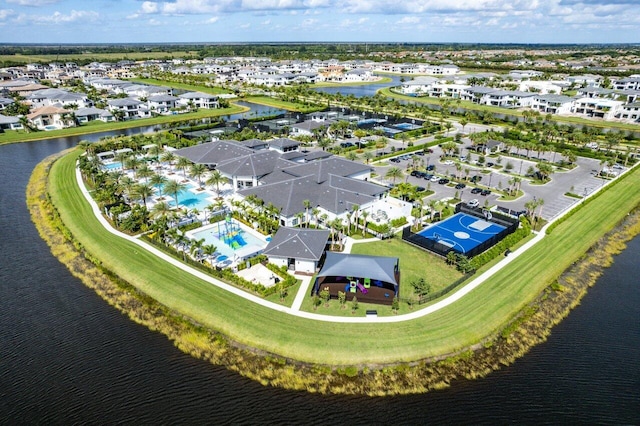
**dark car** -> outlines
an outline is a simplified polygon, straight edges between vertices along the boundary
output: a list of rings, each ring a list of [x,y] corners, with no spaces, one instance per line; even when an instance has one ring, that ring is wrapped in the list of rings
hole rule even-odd
[[[478,175],[474,175],[476,176],[471,177],[470,181],[474,183],[480,182],[482,180],[482,176]]]
[[[435,166],[433,165],[428,165],[426,168],[427,171],[433,171],[435,168]]]
[[[496,164],[492,162],[488,162],[486,165],[488,166],[486,167],[492,167]]]
[[[339,145],[344,148],[354,147],[355,145],[353,143],[349,142],[344,142]]]
[[[421,186],[417,186],[416,189],[417,192],[422,192],[426,191],[426,188]]]
[[[433,176],[432,174],[426,173],[423,175],[423,179],[428,180],[430,180]]]
[[[478,194],[482,192],[482,189],[477,187],[476,187],[471,190],[472,195],[473,194]]]
[[[485,189],[484,189],[479,193],[483,196],[486,196],[490,194],[491,194],[491,190]]]
[[[461,190],[459,189],[463,189],[467,186],[463,183],[459,183],[455,185],[455,189]]]
[[[449,183],[449,179],[445,178],[442,178],[438,180],[438,183],[443,185]]]
[[[414,154],[420,156],[422,156],[426,154],[422,151],[415,151]]]
[[[411,171],[410,175],[416,177],[418,177],[421,173],[421,172],[414,170],[412,171]]]
[[[388,161],[395,163],[400,163],[400,160],[397,158],[392,158]]]

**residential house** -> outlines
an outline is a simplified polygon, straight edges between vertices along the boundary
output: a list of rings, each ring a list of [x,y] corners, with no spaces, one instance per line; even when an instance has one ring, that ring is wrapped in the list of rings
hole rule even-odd
[[[163,94],[158,94],[147,97],[147,103],[150,110],[159,114],[166,114],[171,113],[174,108],[176,107],[176,103],[180,98],[171,95]]]
[[[7,116],[0,114],[0,129],[5,130],[20,130],[24,128],[19,118],[14,116]]]
[[[572,112],[574,102],[574,98],[562,95],[548,94],[544,95],[534,95],[531,108],[537,110],[543,114],[568,114]]]
[[[93,107],[88,107],[86,108],[80,108],[75,111],[75,115],[78,122],[82,124],[87,123],[91,121],[98,120],[105,122],[110,122],[115,121],[115,117],[110,111]]]
[[[640,122],[640,102],[632,102],[634,103],[629,103],[621,106],[619,112],[619,118],[623,120],[636,123]]]
[[[591,118],[598,118],[606,120],[611,120],[619,114],[621,113],[621,109],[625,102],[608,99],[594,98],[583,97],[574,101],[573,112],[576,114],[582,115]]]
[[[220,107],[219,100],[218,96],[210,94],[199,92],[188,92],[178,96],[179,99],[176,102],[176,106],[180,106],[180,105],[188,107],[211,109],[218,108]]]
[[[32,126],[40,130],[55,130],[73,126],[75,124],[69,115],[72,111],[54,106],[45,106],[35,110],[26,116]]]
[[[117,99],[108,99],[107,102],[108,108],[116,118],[125,120],[149,117],[150,113],[146,104],[138,100],[131,98],[119,98]]]

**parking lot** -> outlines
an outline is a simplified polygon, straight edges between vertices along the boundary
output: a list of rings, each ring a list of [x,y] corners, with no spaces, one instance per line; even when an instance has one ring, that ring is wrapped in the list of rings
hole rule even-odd
[[[421,164],[426,169],[425,173],[406,174],[404,181],[436,192],[425,198],[425,202],[431,199],[453,198],[457,193],[464,203],[477,198],[480,205],[495,205],[518,211],[524,210],[525,203],[531,200],[544,200],[544,204],[538,209],[544,219],[550,220],[572,205],[580,201],[580,199],[566,196],[568,192],[581,196],[586,196],[601,188],[605,181],[595,176],[600,167],[599,160],[578,157],[577,167],[570,171],[554,172],[550,181],[543,185],[531,184],[529,179],[524,176],[531,166],[535,169],[536,161],[502,155],[501,161],[487,155],[485,167],[477,165],[479,155],[462,148],[461,156],[465,157],[465,161],[456,160],[442,161],[443,151],[437,146],[433,146],[432,152],[419,155]],[[514,176],[504,172],[503,166],[512,163],[512,172],[522,177],[521,188],[525,195],[511,201],[498,200],[497,190],[509,188],[509,180]],[[393,159],[387,160],[381,165],[373,164],[375,171],[379,176],[378,181],[384,184],[391,184],[384,177],[390,167],[397,167],[404,171],[410,168],[413,155],[399,155]],[[476,180],[480,189],[487,189],[492,192],[480,193],[471,180]],[[554,153],[545,153],[547,160],[552,161]],[[456,163],[463,165],[461,170],[456,170]],[[487,167],[489,162],[498,163],[491,167]],[[456,182],[466,185],[455,188]]]

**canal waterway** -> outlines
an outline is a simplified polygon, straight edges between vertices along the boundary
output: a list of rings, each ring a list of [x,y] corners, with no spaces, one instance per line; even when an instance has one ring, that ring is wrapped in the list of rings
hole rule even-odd
[[[324,396],[264,387],[234,373],[181,353],[163,336],[133,323],[77,280],[54,258],[31,224],[25,200],[25,188],[33,167],[46,156],[75,145],[79,139],[96,140],[105,135],[94,134],[79,138],[60,138],[36,142],[0,146],[0,360],[0,424],[306,424],[508,424],[640,424],[640,288],[639,238],[634,239],[568,318],[555,328],[546,343],[538,346],[514,364],[477,381],[456,380],[450,388],[422,395],[384,398]]]
[[[381,76],[391,78],[391,82],[369,84],[365,85],[349,86],[348,85],[316,88],[314,90],[321,92],[333,94],[340,93],[345,96],[352,95],[356,97],[374,96],[379,89],[401,85],[401,77],[397,76]]]

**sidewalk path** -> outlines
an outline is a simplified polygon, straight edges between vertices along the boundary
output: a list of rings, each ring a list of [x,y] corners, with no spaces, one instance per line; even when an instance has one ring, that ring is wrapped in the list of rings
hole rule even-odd
[[[546,228],[554,222],[549,222],[535,237],[478,277],[446,298],[423,309],[405,314],[386,317],[338,317],[300,311],[300,307],[307,292],[311,277],[305,277],[309,279],[303,282],[291,308],[268,301],[225,283],[183,263],[139,239],[120,232],[113,228],[102,214],[97,204],[90,195],[82,180],[80,171],[76,166],[76,176],[77,182],[85,198],[92,208],[95,216],[106,230],[111,233],[127,240],[154,254],[163,260],[204,281],[267,308],[299,317],[320,321],[342,323],[396,323],[411,320],[425,316],[437,311],[455,302],[489,279],[493,275],[546,236]],[[346,246],[350,250],[353,244],[357,242],[363,242],[367,240],[354,240],[348,237]],[[556,217],[554,221],[566,215],[572,209],[568,209]],[[587,198],[591,197],[600,191],[593,191]],[[613,180],[607,182],[604,186],[610,184]]]

